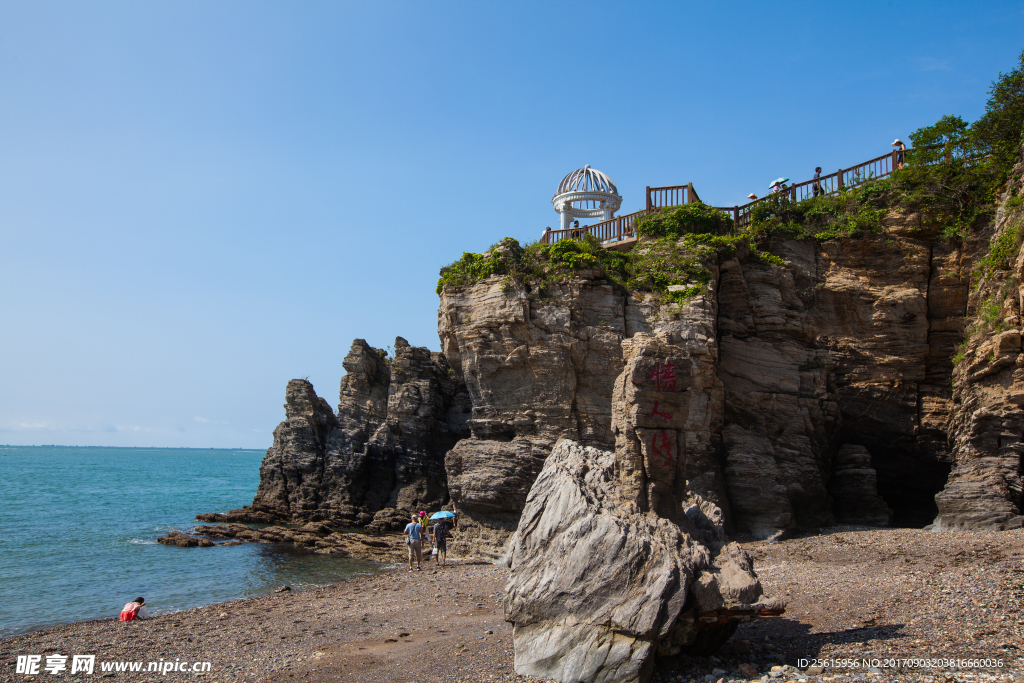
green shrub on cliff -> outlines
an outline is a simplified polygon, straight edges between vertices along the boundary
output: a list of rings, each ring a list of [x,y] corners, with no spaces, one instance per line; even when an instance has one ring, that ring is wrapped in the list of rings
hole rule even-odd
[[[921,215],[921,229],[935,230],[948,238],[962,238],[981,225],[991,220],[995,210],[996,199],[1004,178],[993,164],[954,158],[932,165],[911,164],[883,179],[869,181],[832,195],[807,199],[796,204],[784,196],[776,195],[752,208],[749,231],[756,241],[763,241],[775,235],[793,239],[813,238],[820,241],[868,236],[883,233],[882,220],[893,209]]]
[[[681,238],[665,237],[646,239],[634,250],[624,253],[603,248],[597,239],[589,235],[580,240],[572,239],[562,240],[552,245],[534,243],[523,247],[514,239],[506,238],[482,254],[466,253],[457,261],[441,269],[436,292],[440,294],[446,286],[463,287],[495,275],[503,275],[502,288],[507,293],[517,289],[532,297],[547,297],[550,286],[566,280],[582,270],[593,270],[612,284],[627,292],[654,294],[656,301],[672,301],[680,303],[705,292],[712,275],[708,265],[720,253],[733,253],[737,241],[746,239],[742,236],[720,236],[712,234],[685,234]],[[669,286],[680,286],[682,290],[669,292]]]
[[[506,238],[494,245],[485,254],[466,253],[457,261],[441,269],[436,291],[439,295],[445,286],[462,287],[495,275],[505,275],[502,288],[506,291],[515,287],[534,290],[568,278],[581,269],[602,269],[612,281],[620,282],[625,259],[622,254],[602,249],[598,240],[592,236],[588,235],[582,239],[563,240],[551,245],[535,243],[523,247],[514,238]]]
[[[694,202],[678,207],[663,208],[638,220],[636,226],[636,232],[639,236],[650,237],[665,237],[678,238],[684,235],[699,234],[722,235],[731,232],[734,221],[725,213],[700,202]]]
[[[706,292],[712,275],[709,265],[719,254],[730,255],[735,252],[736,242],[746,238],[742,236],[722,236],[706,234],[687,234],[680,238],[662,237],[643,242],[630,252],[627,268],[626,289],[631,292],[653,293],[655,300],[682,303]],[[676,292],[668,289],[673,286],[677,287]]]
[[[814,238],[822,241],[844,237],[852,237],[881,231],[881,220],[886,213],[888,184],[887,180],[869,182],[846,191],[831,195],[808,199],[801,202],[793,202],[785,195],[777,194],[754,206],[751,212],[750,231],[755,238],[763,238],[778,234],[792,239]]]

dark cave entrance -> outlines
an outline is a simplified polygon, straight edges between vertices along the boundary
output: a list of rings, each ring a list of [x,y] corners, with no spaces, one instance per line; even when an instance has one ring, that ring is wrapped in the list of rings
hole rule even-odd
[[[933,523],[938,513],[935,497],[946,485],[952,466],[944,432],[929,433],[915,437],[909,435],[913,422],[907,418],[902,425],[873,420],[856,420],[844,415],[845,420],[842,442],[865,446],[871,454],[871,464],[876,473],[878,492],[892,511],[891,526],[901,528],[921,528]]]
[[[934,498],[944,487],[951,471],[951,463],[936,459],[932,454],[924,455],[902,452],[876,453],[872,450],[872,463],[876,471],[879,493],[893,512],[891,526],[905,528],[920,528],[932,523],[939,512]]]

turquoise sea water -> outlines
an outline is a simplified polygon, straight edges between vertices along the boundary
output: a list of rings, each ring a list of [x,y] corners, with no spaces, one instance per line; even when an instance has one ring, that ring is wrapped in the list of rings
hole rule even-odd
[[[251,503],[259,481],[258,467],[264,451],[136,448],[0,447],[0,637],[62,623],[117,616],[124,603],[143,595],[151,612],[162,613],[267,593],[286,583],[296,589],[329,583],[378,570],[376,563],[307,553],[288,546],[257,544],[208,548],[181,548],[159,545],[155,539],[169,530],[186,530],[197,523],[193,518],[199,512],[220,512]]]

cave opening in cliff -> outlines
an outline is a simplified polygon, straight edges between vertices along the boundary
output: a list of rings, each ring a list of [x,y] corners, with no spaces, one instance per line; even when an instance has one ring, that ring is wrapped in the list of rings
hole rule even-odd
[[[932,523],[938,514],[935,497],[945,486],[951,470],[951,465],[932,456],[895,450],[887,452],[877,448],[872,454],[872,462],[877,474],[878,492],[892,511],[891,527],[920,528]]]

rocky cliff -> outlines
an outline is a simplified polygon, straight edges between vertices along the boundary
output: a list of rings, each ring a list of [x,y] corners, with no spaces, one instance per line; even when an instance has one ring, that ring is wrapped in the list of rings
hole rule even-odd
[[[1020,200],[1024,187],[1024,163],[1018,163],[1006,188],[993,225],[973,238],[970,265],[975,281],[969,294],[966,336],[956,355],[957,366],[953,374],[953,404],[950,412],[949,431],[955,466],[943,491],[936,497],[939,513],[934,526],[938,529],[979,529],[1002,530],[1020,527],[1024,521],[1021,515],[1022,490],[1021,457],[1024,453],[1024,356],[1021,345],[1022,323],[1021,308],[1024,301],[1024,201]]]
[[[479,512],[483,526],[514,528],[528,483],[557,436],[601,448],[617,448],[627,472],[657,456],[651,449],[652,430],[666,428],[667,456],[681,463],[672,481],[648,482],[648,496],[656,498],[662,488],[679,486],[721,505],[731,526],[763,537],[789,528],[815,528],[842,519],[888,520],[892,508],[904,522],[926,523],[935,516],[933,497],[944,486],[950,459],[944,428],[951,405],[951,359],[966,309],[967,285],[960,249],[920,230],[920,215],[889,216],[882,233],[851,239],[825,241],[774,239],[769,248],[785,262],[781,266],[752,255],[747,243],[704,256],[709,276],[704,292],[681,303],[659,302],[649,294],[628,293],[613,286],[599,269],[578,271],[539,297],[498,276],[442,291],[438,330],[447,359],[465,379],[473,401],[472,438],[459,443],[447,460],[461,482],[491,480],[487,468],[499,461],[518,475],[499,504],[493,488],[461,485],[455,497],[471,519]],[[842,445],[857,446],[859,476],[837,476],[836,456]],[[629,415],[617,411],[637,396],[643,412]],[[671,381],[675,388],[670,394],[658,393],[658,383]],[[484,490],[490,498],[482,507],[478,501]],[[488,453],[469,463],[469,453]],[[859,509],[863,499],[874,512]]]
[[[488,480],[487,463],[502,462],[521,479],[508,479],[506,494],[477,508],[484,486],[468,487],[453,496],[489,531],[488,551],[497,548],[521,510],[523,491],[556,436],[618,453],[622,474],[642,470],[654,476],[640,484],[655,510],[666,492],[693,491],[720,505],[731,528],[764,537],[790,529],[819,527],[837,522],[924,525],[938,518],[938,528],[1005,528],[1019,524],[1021,423],[1016,384],[1020,372],[1021,226],[1017,185],[1009,186],[993,224],[978,221],[966,237],[949,234],[949,216],[927,207],[897,203],[873,210],[874,229],[795,237],[783,231],[754,234],[711,252],[681,238],[676,241],[678,283],[668,289],[691,291],[683,301],[622,284],[606,261],[530,287],[509,267],[491,276],[442,286],[438,328],[445,354],[467,383],[473,402],[472,438],[460,443],[448,457],[462,482]],[[996,271],[980,275],[977,267],[997,251],[1009,254]],[[688,288],[696,281],[686,259],[701,261],[707,276],[695,294]],[[969,324],[961,358],[954,377],[954,356]],[[671,380],[672,393],[658,393],[657,382]],[[464,455],[487,452],[468,465]],[[638,251],[657,241],[641,239]]]
[[[458,379],[441,354],[411,346],[399,336],[396,341],[394,359],[357,338],[343,363],[348,374],[342,379],[337,414],[306,380],[290,380],[286,392],[286,419],[274,430],[274,442],[260,466],[260,484],[252,506],[222,514],[199,515],[203,522],[325,522],[340,526],[364,526],[383,531],[404,525],[408,511],[439,507],[449,501],[444,455],[461,439],[469,435],[466,425],[471,406],[464,384]]]
[[[950,231],[958,210],[934,177],[887,180],[842,195],[791,206],[779,200],[740,234],[701,204],[667,212],[627,256],[576,240],[524,248],[507,238],[483,255],[469,254],[442,272],[438,326],[442,354],[397,343],[394,360],[357,339],[348,355],[336,414],[301,380],[289,383],[285,415],[261,469],[261,486],[252,506],[211,521],[322,522],[392,529],[408,511],[456,502],[462,523],[452,551],[500,557],[519,521],[531,486],[558,438],[615,453],[623,485],[663,518],[676,519],[681,494],[697,494],[722,509],[727,528],[761,537],[843,521],[962,528],[1008,528],[1021,524],[1021,342],[1022,208],[1019,166],[1002,192],[997,214],[982,206],[964,227]],[[933,203],[906,199],[924,194],[931,182]],[[943,173],[974,173],[969,166]]]

